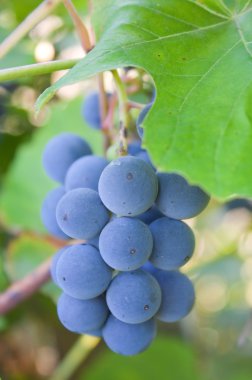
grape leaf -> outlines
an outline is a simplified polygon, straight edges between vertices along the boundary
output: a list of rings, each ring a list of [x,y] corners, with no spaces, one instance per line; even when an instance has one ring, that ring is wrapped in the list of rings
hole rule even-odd
[[[59,88],[85,79],[99,72],[129,65],[144,68],[153,78],[157,91],[157,99],[144,123],[145,135],[144,143],[159,170],[175,171],[184,174],[191,182],[200,184],[215,197],[223,198],[236,194],[252,197],[252,179],[250,165],[252,158],[252,109],[250,105],[252,98],[252,1],[231,1],[204,0],[200,2],[191,0],[172,0],[161,0],[157,2],[153,0],[97,0],[94,15],[96,30],[101,37],[95,48],[60,80],[41,95],[37,104],[38,109],[55,94]]]

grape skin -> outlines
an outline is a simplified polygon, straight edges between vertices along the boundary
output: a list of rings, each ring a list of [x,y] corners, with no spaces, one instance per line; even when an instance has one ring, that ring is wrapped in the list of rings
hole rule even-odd
[[[163,217],[156,220],[149,226],[153,236],[154,244],[152,254],[149,261],[157,268],[165,270],[171,270],[176,269],[188,262],[192,255],[195,247],[195,240],[193,232],[188,225],[181,221],[168,218],[169,217]]]
[[[190,313],[195,301],[195,293],[193,285],[189,278],[185,275],[177,271],[168,271],[156,270],[152,273],[157,280],[161,288],[162,294],[162,299],[161,306],[157,314],[157,318],[162,321],[167,323],[171,322],[175,322],[180,320]]]
[[[84,100],[82,108],[82,116],[84,120],[90,127],[98,130],[102,128],[102,124],[100,110],[100,100],[99,93],[95,91],[87,95]],[[107,99],[108,99],[110,95],[106,93]]]
[[[65,246],[59,250],[53,255],[50,268],[50,272],[52,280],[56,285],[58,285],[56,271],[56,269],[58,261],[65,250],[69,248],[71,246]]]
[[[108,164],[108,162],[105,158],[93,155],[89,155],[82,157],[74,162],[69,169],[66,175],[65,184],[66,191],[69,191],[73,189],[80,188],[89,188],[98,191],[98,184],[101,173]]]
[[[108,212],[102,203],[97,192],[91,189],[82,188],[72,190],[65,194],[59,202],[56,209],[56,215],[57,221],[61,229],[69,236],[73,238],[86,240],[94,238],[102,229],[109,219],[109,214]]]
[[[101,199],[105,206],[112,212],[119,216],[135,216],[144,212],[152,206],[157,196],[158,186],[157,178],[152,168],[144,161],[132,156],[128,156],[119,158],[111,162],[103,171],[100,178],[98,188]]]
[[[112,271],[102,259],[98,250],[90,245],[74,245],[66,250],[59,259],[56,268],[56,272],[57,282],[64,292],[70,296],[79,299],[90,299],[96,297],[104,292],[107,288],[112,278]]]
[[[108,316],[108,309],[105,300],[105,296],[99,296],[99,297],[87,300],[79,300],[71,297],[67,294],[63,293],[60,297],[57,304],[57,311],[59,319],[66,329],[75,333],[81,334],[88,333],[98,333],[99,329],[103,326]],[[98,330],[97,332],[94,330]]]
[[[50,191],[49,191],[44,200],[42,204],[41,211],[41,218],[44,225],[51,234],[60,239],[67,239],[69,238],[60,228],[57,222],[56,215],[56,209],[57,205],[61,198],[65,195],[65,191],[63,187],[59,187]]]
[[[157,312],[161,303],[161,291],[157,282],[153,276],[142,270],[139,269],[132,272],[121,272],[113,279],[107,291],[106,297],[108,306],[112,314],[118,319],[126,323],[134,323],[132,324],[141,323],[152,318]]]
[[[130,218],[123,218],[118,218],[107,224],[101,232],[99,242],[99,247],[101,255],[105,262],[111,267],[117,270],[124,271],[131,271],[136,269],[143,265],[148,259],[152,252],[153,244],[153,239],[149,227],[139,220]]]
[[[146,224],[148,224],[148,225],[154,221],[155,220],[159,218],[163,217],[163,214],[158,210],[156,206],[152,206],[152,207],[142,214],[141,214],[136,217]]]
[[[130,356],[138,354],[143,351],[147,349],[156,336],[156,324],[153,318],[145,322],[137,324],[131,324],[125,323],[117,319],[112,315],[110,315],[103,329],[103,337],[105,342],[110,349],[114,352],[121,355]]]
[[[201,212],[207,205],[209,201],[209,195],[205,193],[202,189],[197,186],[193,186],[188,183],[183,177],[177,174],[173,173],[157,173],[159,184],[159,192],[156,200],[156,204],[159,210],[165,215],[171,218],[176,219],[186,219],[191,218],[195,216]]]
[[[74,161],[83,156],[92,154],[92,151],[89,145],[85,140],[78,136],[71,133],[62,133],[50,139],[46,146],[43,153],[43,165],[46,172],[48,176],[58,182],[63,184],[64,182],[67,171]]]

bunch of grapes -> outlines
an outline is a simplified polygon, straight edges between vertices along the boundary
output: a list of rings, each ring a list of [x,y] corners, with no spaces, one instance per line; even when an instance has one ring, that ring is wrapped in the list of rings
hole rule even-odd
[[[57,310],[60,321],[69,330],[76,333],[101,336],[112,351],[124,355],[134,355],[146,349],[155,337],[157,321],[168,322],[175,322],[186,316],[193,306],[195,297],[193,285],[187,276],[178,271],[192,256],[195,244],[194,234],[188,225],[181,220],[193,217],[205,209],[210,197],[198,187],[189,185],[185,179],[178,174],[157,172],[151,163],[146,151],[142,150],[140,142],[136,141],[129,144],[129,155],[108,162],[105,158],[93,155],[89,144],[80,137],[69,133],[63,133],[50,140],[45,149],[43,157],[44,168],[49,176],[61,184],[47,195],[42,207],[42,219],[49,232],[62,239],[78,239],[72,245],[68,245],[57,252],[53,258],[51,269],[52,280],[64,291],[58,301]],[[99,99],[97,94],[92,94],[85,104],[83,110],[84,117],[95,128],[100,128]],[[149,108],[140,114],[138,121],[139,135],[143,134],[141,123]]]

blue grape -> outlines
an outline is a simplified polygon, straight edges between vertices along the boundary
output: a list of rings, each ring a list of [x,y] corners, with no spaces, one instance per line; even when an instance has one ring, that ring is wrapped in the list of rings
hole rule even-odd
[[[111,162],[103,171],[100,178],[98,187],[100,196],[103,202],[108,209],[117,215],[122,216],[134,216],[143,213],[152,206],[156,199],[158,188],[158,184],[156,175],[150,166],[142,160],[132,156],[128,156],[119,158]]]
[[[72,297],[79,299],[88,299],[93,298],[103,293],[107,288],[112,278],[112,271],[102,259],[98,250],[90,245],[76,245],[71,247],[64,252],[63,253],[58,261],[56,268],[57,283],[63,290],[67,294]]]
[[[96,332],[95,330],[99,330],[103,326],[108,316],[108,309],[105,300],[105,296],[99,296],[99,297],[87,300],[80,300],[73,298],[68,295],[63,293],[60,297],[57,304],[57,311],[59,319],[66,329],[79,334]]]
[[[89,126],[95,129],[100,129],[102,128],[102,124],[100,110],[100,100],[99,93],[97,92],[93,92],[89,94],[88,94],[84,100],[82,108],[82,114],[83,118]],[[106,94],[108,99],[109,98],[110,94]]]
[[[159,309],[161,302],[161,291],[157,282],[153,276],[142,270],[139,269],[132,272],[121,272],[115,277],[108,288],[106,297],[107,299],[107,304],[112,314],[120,320],[126,323],[141,323],[153,317]]]
[[[71,166],[68,171],[66,175],[65,184],[66,191],[68,191],[77,188],[89,188],[98,191],[98,182],[101,174],[104,169],[108,164],[108,162],[105,158],[93,155],[87,155],[75,161]]]
[[[60,228],[57,222],[56,217],[56,209],[57,205],[61,198],[65,195],[65,191],[63,187],[59,187],[48,192],[48,193],[43,202],[41,209],[41,218],[43,223],[49,232],[56,237],[62,239],[67,239],[69,238]]]
[[[138,134],[141,139],[142,139],[144,134],[144,130],[142,126],[142,124],[147,114],[151,108],[153,104],[151,103],[149,103],[142,109],[138,117],[136,124]]]
[[[146,211],[142,214],[141,214],[136,217],[146,224],[150,224],[151,223],[155,220],[162,217],[163,215],[157,208],[156,206],[152,206],[151,208]]]
[[[85,140],[78,136],[71,133],[61,133],[50,140],[47,144],[44,150],[43,157],[43,165],[48,176],[53,179],[61,183],[64,183],[65,177],[68,170],[74,161],[83,156],[92,154],[92,151],[89,145]]]
[[[192,256],[195,246],[195,240],[193,232],[188,225],[181,221],[168,218],[169,217],[163,217],[156,220],[149,226],[153,236],[154,244],[152,253],[150,259],[151,263],[157,268],[165,270],[171,270],[179,268],[187,262]]]
[[[143,265],[148,259],[151,254],[153,246],[153,239],[149,227],[139,220],[130,218],[117,218],[105,226],[100,235],[99,244],[100,253],[105,262],[111,267],[120,271],[131,271],[136,269]]]
[[[201,212],[207,205],[209,201],[209,195],[204,192],[200,187],[191,185],[181,176],[177,174],[173,173],[158,173],[159,187],[159,191],[157,199],[156,204],[160,211],[167,216],[176,219],[186,219],[191,218],[195,216]]]
[[[167,271],[157,270],[153,272],[153,274],[157,280],[161,288],[162,294],[162,299],[161,306],[157,314],[158,319],[164,322],[174,322],[178,321],[188,315],[192,308],[194,304],[195,300],[195,294],[193,285],[189,278],[185,275],[177,271]]]
[[[85,188],[81,188],[72,190],[65,194],[58,204],[56,211],[56,215],[57,221],[61,229],[69,236],[73,238],[86,240],[94,238],[102,229],[109,219],[109,214],[108,212],[102,203],[97,192],[93,190]]]
[[[56,285],[58,285],[56,273],[56,269],[58,261],[65,250],[69,248],[69,246],[65,246],[59,250],[53,255],[51,263],[50,270],[51,277],[53,281]]]
[[[136,157],[143,160],[147,163],[155,170],[156,170],[156,169],[151,160],[149,156],[149,155],[146,150],[144,150],[142,151],[137,154],[136,153]]]
[[[145,322],[137,324],[131,324],[125,323],[117,319],[112,315],[110,315],[103,329],[103,337],[105,342],[110,349],[114,352],[121,355],[130,356],[138,354],[146,350],[151,343],[154,339],[156,335],[156,324],[153,318]]]
[[[128,144],[128,154],[134,156],[143,151],[143,149],[141,147],[141,141],[139,140],[133,140],[132,142]]]
[[[100,234],[97,235],[93,238],[88,240],[87,243],[88,244],[93,246],[98,249],[99,249],[99,240]]]

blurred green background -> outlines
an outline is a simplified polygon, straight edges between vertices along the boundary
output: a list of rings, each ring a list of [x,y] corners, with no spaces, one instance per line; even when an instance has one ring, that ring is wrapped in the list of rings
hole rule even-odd
[[[112,354],[101,342],[84,361],[85,351],[78,342],[77,358],[73,349],[77,336],[66,331],[57,320],[55,302],[59,291],[50,282],[36,294],[7,315],[0,317],[0,379],[19,380],[50,379],[55,369],[81,362],[72,372],[71,379],[84,380],[149,380],[155,379],[178,380],[252,380],[252,205],[248,200],[221,204],[213,200],[200,217],[189,221],[197,236],[197,247],[193,260],[183,269],[194,282],[196,289],[196,305],[191,314],[179,324],[164,325],[160,323],[158,337],[146,352],[135,357],[127,358]],[[56,74],[0,84],[0,292],[4,291],[12,282],[23,277],[57,250],[59,242],[48,235],[40,220],[40,209],[41,203],[48,190],[56,185],[44,175],[41,163],[41,155],[46,142],[54,135],[64,131],[70,131],[80,134],[88,140],[96,153],[102,153],[102,138],[99,132],[90,129],[84,124],[80,110],[85,93],[97,86],[96,79],[61,90],[55,100],[35,120],[34,113],[34,102],[41,91],[60,76]],[[0,68],[15,66],[60,58],[77,58],[83,55],[69,17],[63,7],[59,6],[56,11],[37,26],[16,48],[0,61]],[[0,10],[0,42],[10,33],[40,1],[8,1],[2,0]],[[87,8],[84,1],[75,0],[74,3],[81,15],[85,18]]]

